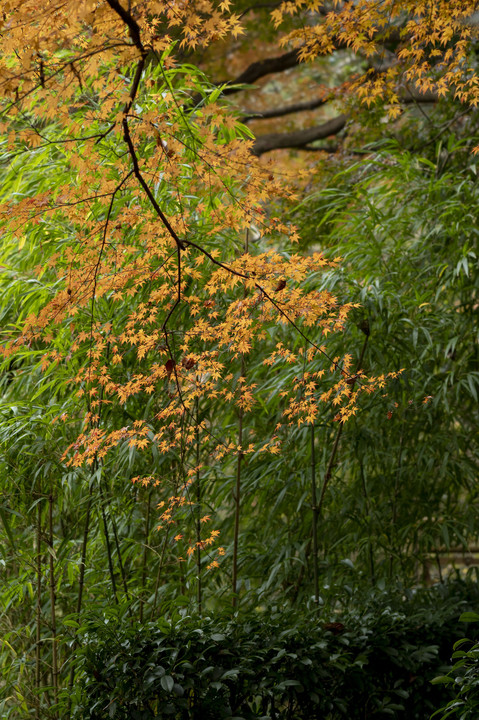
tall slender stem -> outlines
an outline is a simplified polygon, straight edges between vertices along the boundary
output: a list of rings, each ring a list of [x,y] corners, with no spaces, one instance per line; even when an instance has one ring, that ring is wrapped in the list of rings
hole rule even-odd
[[[35,687],[36,691],[35,706],[35,720],[40,720],[40,694],[39,696],[41,673],[40,669],[41,657],[41,603],[42,581],[42,568],[41,545],[41,502],[38,500],[37,507],[36,547],[36,593],[37,597],[36,608],[36,636],[35,659]]]
[[[160,585],[160,581],[162,577],[163,566],[166,550],[167,544],[169,537],[168,527],[167,526],[165,533],[159,563],[157,576],[156,580],[154,598],[152,608],[152,615],[153,617],[156,609],[159,591]]]
[[[241,502],[241,475],[243,459],[242,445],[243,443],[243,430],[244,408],[240,405],[238,413],[238,445],[240,448],[237,458],[235,487],[233,492],[234,506],[234,527],[233,550],[232,587],[232,604],[234,610],[238,607],[238,553],[239,535]],[[245,378],[245,363],[244,354],[242,354],[241,363],[240,382]],[[247,253],[249,249],[249,228],[246,232],[244,251]],[[244,288],[244,298],[248,294]]]
[[[391,505],[391,529],[390,536],[393,553],[390,552],[389,565],[389,574],[390,580],[392,580],[394,567],[394,557],[398,558],[402,568],[402,554],[401,549],[397,543],[394,534],[396,529],[397,515],[397,502],[400,491],[400,482],[402,470],[405,419],[403,418],[402,422],[399,442],[398,457],[396,466],[396,470],[394,482],[394,490]]]
[[[200,446],[199,423],[199,399],[196,397],[196,421],[195,430],[196,452],[196,503],[197,507],[196,516],[196,532],[197,552],[196,556],[197,570],[197,602],[199,615],[202,615],[202,586],[201,563],[201,504],[202,500],[201,489],[200,462]]]
[[[85,523],[83,531],[82,545],[79,569],[79,574],[78,591],[76,609],[77,616],[79,616],[81,611],[84,585],[85,580],[86,560],[91,514],[93,490],[93,483],[90,483],[89,494],[86,511]]]
[[[373,549],[373,545],[371,539],[371,521],[368,520],[368,549],[370,569],[371,584],[374,586],[376,582],[375,573],[375,569]],[[368,518],[371,516],[371,511],[364,469],[363,458],[360,456],[360,474],[363,493]]]
[[[238,594],[237,590],[238,570],[238,549],[241,503],[241,475],[243,456],[242,450],[239,450],[237,459],[235,488],[233,496],[235,508],[234,527],[233,556],[232,585],[233,596],[232,600],[233,608],[236,609],[238,605]],[[243,423],[244,409],[240,407],[238,415],[238,445],[242,448],[243,438]],[[242,357],[242,368],[241,375],[244,376],[244,360]]]
[[[52,490],[49,496],[49,509],[48,516],[49,536],[48,540],[50,553],[49,554],[50,595],[51,617],[52,647],[52,682],[55,706],[58,706],[58,674],[57,636],[56,629],[56,593],[54,569],[54,549],[53,526],[53,504],[54,500]],[[55,719],[58,717],[56,708],[53,715]]]
[[[333,468],[335,463],[337,451],[344,426],[344,423],[339,423],[336,433],[323,481],[318,506],[318,517],[320,515],[324,501],[326,490],[331,478]],[[362,365],[369,337],[369,330],[368,328],[364,341],[358,362],[356,368],[356,375],[362,367]],[[350,396],[354,390],[355,381],[354,380],[350,388]]]
[[[140,624],[143,622],[144,597],[146,581],[146,568],[148,555],[150,528],[151,501],[152,493],[152,489],[150,489],[148,493],[145,523],[145,541],[143,550],[141,584],[141,591],[139,615]]]
[[[79,568],[79,575],[77,601],[76,608],[77,622],[79,622],[79,618],[81,611],[85,577],[86,560],[90,523],[93,494],[93,483],[90,481],[89,495],[87,505],[84,529],[83,530],[82,547]],[[70,672],[68,687],[70,691],[73,689],[75,672],[73,662]],[[77,647],[78,641],[77,637],[74,638],[73,648]],[[68,716],[70,709],[70,699],[68,702]],[[94,464],[94,469],[96,469],[96,460]]]
[[[314,585],[314,591],[315,603],[319,604],[319,583],[318,560],[318,541],[317,536],[318,514],[316,487],[316,471],[315,448],[315,440],[314,423],[311,423],[310,429],[311,433],[311,484],[312,506],[313,516],[312,521],[312,537],[313,559]]]
[[[312,484],[312,491],[314,487],[314,494],[312,498],[313,510],[313,526],[312,535],[307,544],[305,550],[305,560],[308,560],[312,547],[316,557],[319,548],[314,549],[314,536],[317,544],[317,524],[319,520],[324,500],[327,487],[331,477],[343,428],[342,422],[338,427],[335,436],[322,484],[319,502],[315,503],[316,489],[316,483]],[[356,374],[361,369],[370,333],[369,328],[369,324],[366,323],[362,329],[366,337],[363,344],[356,368]],[[304,575],[305,569],[305,563],[301,567],[294,591],[293,598],[293,603],[297,599]],[[355,382],[353,382],[350,389],[350,394],[353,393]],[[314,559],[314,569],[316,574],[317,568],[317,561]],[[312,476],[313,474],[313,448],[312,446]],[[315,581],[315,597],[320,595],[316,593],[316,579]],[[314,461],[314,476],[315,474],[315,459]]]
[[[169,531],[170,525],[166,524],[163,544],[160,557],[156,581],[154,598],[151,613],[154,616],[156,609],[161,579],[164,566],[164,562],[169,536]],[[174,467],[172,464],[172,472],[176,477],[173,495],[177,496],[179,488],[179,482],[180,473],[179,468],[175,474],[174,471]]]
[[[101,478],[99,484],[101,499],[101,512],[103,524],[105,541],[105,546],[106,546],[109,571],[113,594],[115,602],[117,605],[118,603],[116,584],[114,573],[111,546],[108,527],[105,506],[105,501],[103,488],[101,484]]]
[[[117,551],[118,561],[125,596],[128,602],[130,598],[127,583],[125,570],[122,558],[116,522],[115,518],[111,511],[111,506],[109,502],[108,505],[109,514],[112,526],[116,550]]]

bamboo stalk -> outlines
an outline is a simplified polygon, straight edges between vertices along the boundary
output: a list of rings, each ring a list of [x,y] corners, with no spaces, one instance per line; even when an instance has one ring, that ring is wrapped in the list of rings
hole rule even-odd
[[[36,692],[35,705],[35,720],[41,720],[40,715],[40,702],[41,662],[41,603],[42,581],[41,535],[41,502],[38,500],[37,507],[36,547],[36,592],[37,596],[36,609],[36,636],[35,659],[35,688]]]
[[[141,624],[143,621],[144,599],[146,580],[146,567],[148,556],[150,525],[151,504],[152,490],[151,488],[148,493],[145,523],[145,541],[143,551],[142,564],[141,587],[139,618]]]
[[[86,559],[88,543],[90,523],[93,494],[93,483],[90,483],[89,494],[86,513],[85,522],[83,533],[81,555],[79,569],[80,567],[77,600],[76,608],[77,622],[79,622],[80,613],[81,613],[84,584],[86,564]],[[70,672],[68,687],[71,692],[74,682],[74,668],[72,664]],[[77,637],[74,638],[73,648],[76,648],[78,643]],[[68,709],[70,712],[70,703],[68,703]]]
[[[156,609],[158,596],[164,561],[169,534],[167,528],[164,538],[160,558],[157,576],[155,586],[155,590],[153,603],[152,608],[152,615],[153,617]]]
[[[324,477],[318,505],[318,518],[321,512],[327,487],[331,478],[332,473],[340,440],[344,426],[344,423],[340,423],[338,426],[335,438]],[[356,368],[356,375],[362,367],[362,365],[369,337],[369,330],[368,328]],[[355,380],[354,380],[350,388],[350,396],[354,390]]]
[[[122,559],[121,550],[118,535],[116,522],[114,516],[111,512],[111,505],[108,503],[109,514],[112,526],[115,544],[116,549],[118,558],[118,562],[120,569],[120,573],[122,580],[123,587],[126,599],[127,599],[128,603],[130,599],[129,594],[124,566]]]
[[[152,617],[154,617],[157,603],[160,585],[160,581],[161,581],[168,540],[169,540],[169,531],[170,525],[166,524],[164,539],[161,552],[155,587],[154,599],[151,612]],[[176,477],[174,491],[174,495],[178,495],[179,483],[179,469],[176,473]],[[175,472],[174,471],[173,465],[171,472]]]
[[[202,611],[202,587],[201,564],[201,503],[202,499],[201,494],[201,480],[199,468],[200,462],[200,448],[199,425],[199,399],[196,397],[196,423],[195,430],[196,452],[196,501],[197,505],[196,514],[196,532],[197,552],[196,556],[197,572],[197,598],[198,612],[201,617]]]
[[[370,522],[368,522],[368,550],[370,570],[371,584],[373,587],[376,583],[375,572],[375,566],[374,561],[373,546],[371,541],[370,528]],[[370,513],[370,506],[369,499],[364,472],[363,458],[361,457],[359,461],[360,463],[360,474],[363,493],[365,499],[366,507],[366,511],[369,517]]]
[[[105,501],[103,489],[100,480],[99,484],[101,499],[101,512],[103,524],[105,543],[107,554],[108,564],[111,584],[115,603],[118,604],[118,600],[116,584],[114,573],[112,555],[108,526],[105,508]]]
[[[77,616],[79,616],[81,611],[86,565],[86,558],[88,542],[90,524],[93,490],[93,485],[91,482],[89,492],[89,497],[87,505],[84,529],[83,533],[81,554],[78,590],[76,610]]]
[[[312,505],[313,514],[312,531],[313,564],[314,580],[314,591],[315,603],[319,604],[319,582],[318,559],[318,543],[317,532],[319,509],[317,505],[316,484],[316,472],[315,449],[315,442],[314,423],[311,423],[311,483]]]
[[[343,423],[340,423],[337,429],[322,484],[319,502],[315,503],[316,491],[316,484],[312,485],[312,491],[314,489],[314,494],[312,498],[313,520],[313,528],[312,535],[305,549],[305,559],[308,560],[312,547],[315,557],[313,560],[313,566],[316,578],[317,566],[317,529],[314,527],[319,521],[327,487],[330,481],[343,428]],[[361,351],[356,368],[356,375],[361,369],[370,333],[368,323],[362,329],[365,335],[365,339]],[[303,580],[306,565],[302,565],[300,571],[295,587],[293,597],[293,604],[296,600]],[[355,380],[350,389],[350,395],[354,391]],[[316,593],[316,580],[315,578],[315,597],[320,595]],[[316,534],[316,550],[314,547],[314,540]]]
[[[238,578],[238,549],[241,503],[241,475],[243,455],[242,451],[240,450],[237,458],[235,487],[233,495],[234,503],[234,510],[235,514],[234,521],[233,559],[232,580],[232,588],[233,596],[232,601],[233,609],[236,609],[238,605],[237,582]],[[243,437],[243,417],[244,413],[243,408],[240,408],[238,418],[238,445],[242,447]],[[242,358],[242,377],[244,373],[244,361]]]
[[[49,561],[50,581],[49,585],[50,589],[51,620],[52,642],[52,681],[55,707],[58,705],[58,696],[59,676],[58,665],[57,644],[56,621],[56,593],[54,569],[53,514],[53,504],[54,500],[52,492],[50,492],[49,499],[49,511],[48,515],[49,531]],[[56,719],[58,717],[56,708],[52,716]]]
[[[238,454],[236,468],[236,476],[235,485],[233,493],[234,507],[234,527],[233,550],[232,585],[232,606],[235,611],[238,606],[238,594],[237,590],[238,578],[238,553],[239,535],[241,502],[241,477],[243,458],[243,453],[240,448]],[[242,449],[243,437],[243,429],[244,409],[240,406],[238,413],[238,446]],[[245,378],[245,365],[244,354],[242,354],[241,361],[241,366],[240,379]],[[249,229],[247,229],[245,239],[244,252],[247,253],[249,249]],[[248,294],[244,288],[244,298]]]
[[[391,533],[391,543],[394,553],[390,553],[389,564],[389,576],[391,581],[393,577],[394,563],[394,556],[397,556],[402,568],[402,557],[401,548],[397,546],[394,536],[394,531],[396,526],[397,516],[397,502],[400,491],[400,477],[402,470],[402,462],[404,439],[404,427],[405,421],[403,417],[401,429],[398,453],[398,457],[396,466],[397,470],[395,474],[394,489],[391,505],[392,526]]]

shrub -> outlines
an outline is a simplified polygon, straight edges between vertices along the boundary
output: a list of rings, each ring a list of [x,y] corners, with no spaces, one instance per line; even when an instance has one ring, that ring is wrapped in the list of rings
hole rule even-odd
[[[455,716],[460,720],[476,720],[479,716],[479,643],[466,638],[462,638],[455,643],[452,659],[456,661],[447,675],[436,677],[432,682],[446,684],[455,694],[454,698],[444,707],[437,711],[434,715],[438,720],[444,720],[449,717]],[[472,612],[466,612],[459,618],[463,622],[479,622],[479,614]]]
[[[82,647],[77,658],[77,687],[74,699],[73,717],[79,720],[151,720],[163,718],[211,720],[249,718],[305,720],[344,718],[359,719],[385,717],[423,720],[452,697],[447,684],[430,684],[434,676],[447,670],[451,638],[458,637],[457,620],[460,613],[479,599],[478,587],[461,583],[399,595],[375,591],[362,604],[338,616],[328,617],[315,614],[299,618],[289,613],[258,613],[256,617],[211,619],[187,617],[141,625],[121,621],[113,614],[84,622]]]

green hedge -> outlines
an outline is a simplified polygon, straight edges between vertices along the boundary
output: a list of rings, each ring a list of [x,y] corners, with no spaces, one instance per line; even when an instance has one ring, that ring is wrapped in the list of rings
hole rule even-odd
[[[458,622],[460,613],[479,604],[478,586],[460,583],[397,596],[376,592],[359,606],[335,617],[303,616],[263,612],[252,618],[214,619],[185,618],[176,621],[132,625],[113,616],[88,620],[83,629],[82,647],[77,660],[77,680],[72,716],[78,720],[151,720],[163,718],[201,720],[240,719],[303,720],[345,718],[361,720],[383,717],[424,720],[451,699],[447,686],[430,684],[434,677],[447,671],[452,643],[464,632]]]

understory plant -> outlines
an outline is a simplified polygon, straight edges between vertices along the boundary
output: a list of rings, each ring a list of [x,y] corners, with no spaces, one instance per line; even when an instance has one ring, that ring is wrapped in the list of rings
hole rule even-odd
[[[108,612],[99,617],[86,617],[81,629],[82,647],[77,656],[74,704],[74,717],[83,720],[130,720],[152,720],[156,718],[233,718],[275,720],[282,718],[355,719],[387,717],[408,720],[423,720],[452,696],[447,686],[430,684],[437,672],[446,669],[449,661],[451,638],[458,635],[457,615],[478,601],[476,584],[459,582],[422,591],[370,592],[349,609],[333,614],[325,610],[304,613],[302,617],[272,608],[265,612],[230,618],[218,616],[203,619],[178,612],[175,618],[142,624],[131,624],[116,613]]]

